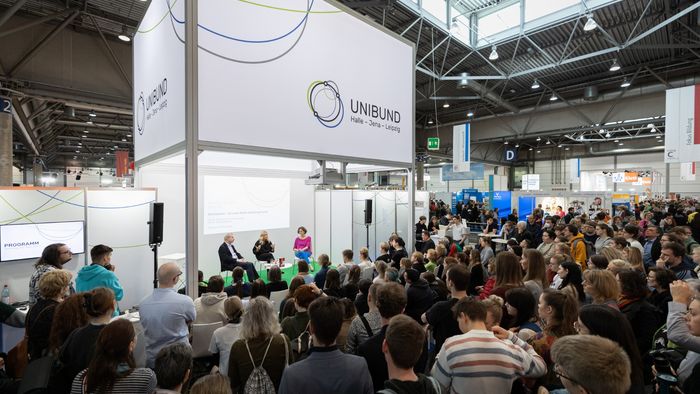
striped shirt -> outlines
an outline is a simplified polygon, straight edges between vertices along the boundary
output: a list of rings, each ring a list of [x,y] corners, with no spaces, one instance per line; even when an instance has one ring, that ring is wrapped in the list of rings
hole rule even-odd
[[[145,368],[135,368],[127,376],[117,379],[109,392],[113,394],[150,394],[155,390],[157,381],[155,374],[151,369]],[[88,369],[82,371],[74,378],[71,390],[71,394],[93,394],[83,391],[84,377]]]
[[[499,340],[492,332],[484,330],[472,330],[465,334],[454,336],[447,339],[438,355],[437,360],[432,370],[432,374],[444,388],[448,389],[450,393],[460,394],[475,393],[509,393],[514,380],[520,376],[539,377],[546,373],[547,368],[545,363],[532,347],[511,332],[508,340]]]

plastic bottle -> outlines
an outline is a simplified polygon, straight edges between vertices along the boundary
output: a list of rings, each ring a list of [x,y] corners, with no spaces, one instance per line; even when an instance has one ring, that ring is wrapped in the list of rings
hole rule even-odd
[[[1,298],[2,302],[9,305],[10,303],[10,291],[8,285],[4,285],[4,289],[3,287]]]

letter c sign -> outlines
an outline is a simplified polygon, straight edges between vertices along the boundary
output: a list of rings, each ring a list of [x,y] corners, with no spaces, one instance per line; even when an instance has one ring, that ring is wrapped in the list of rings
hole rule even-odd
[[[505,149],[504,152],[504,161],[512,162],[517,161],[517,150],[513,149]]]

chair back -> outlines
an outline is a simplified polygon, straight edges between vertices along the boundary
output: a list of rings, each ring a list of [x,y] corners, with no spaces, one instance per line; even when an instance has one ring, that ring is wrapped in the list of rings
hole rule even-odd
[[[223,326],[223,322],[219,321],[219,322],[199,324],[192,324],[192,354],[193,358],[212,356],[209,350],[211,339],[215,330]]]
[[[282,290],[278,291],[272,292],[270,294],[270,299],[277,308],[278,308],[281,303],[285,298],[288,293],[288,290]]]

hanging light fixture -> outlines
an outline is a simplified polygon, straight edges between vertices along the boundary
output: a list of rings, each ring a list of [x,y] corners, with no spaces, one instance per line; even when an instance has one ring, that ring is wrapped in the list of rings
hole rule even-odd
[[[540,85],[536,78],[532,84],[531,89],[536,89],[540,88]]]
[[[551,142],[552,141],[548,140],[546,142],[547,145],[551,144]]]
[[[617,59],[614,59],[614,60],[610,67],[609,71],[613,72],[617,71],[621,69],[621,67]]]
[[[451,105],[447,102],[445,102],[442,107],[445,108],[449,108],[450,106]]]
[[[538,141],[541,141],[541,137],[537,137],[536,140],[536,141],[540,142]]]
[[[530,146],[529,151],[533,151],[533,148],[531,147]]]
[[[549,101],[557,101],[558,99],[558,98],[554,92],[551,97],[550,96]]]
[[[595,20],[594,19],[592,14],[588,14],[587,16],[587,20],[583,28],[584,31],[590,31],[595,30],[598,26]]]
[[[427,124],[431,125],[435,123],[434,122],[432,118],[429,118],[427,122]]]
[[[621,84],[620,87],[625,88],[631,86],[631,83],[626,77]]]
[[[89,114],[90,117],[95,117],[97,116],[94,110],[92,110]]]
[[[118,35],[118,38],[123,41],[126,42],[130,42],[131,40],[131,38],[128,33],[126,26],[124,25],[122,28],[121,34]]]
[[[500,57],[499,56],[497,52],[497,48],[494,44],[492,47],[492,50],[489,56],[489,60],[496,60]]]
[[[468,117],[472,117],[474,116],[474,112],[472,110],[468,110],[467,115]]]
[[[610,138],[611,137],[611,133],[609,132],[608,131],[605,135],[606,138]]]
[[[515,146],[516,148],[520,148],[518,147],[520,146],[517,142]]]

